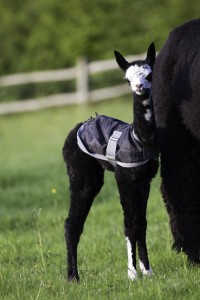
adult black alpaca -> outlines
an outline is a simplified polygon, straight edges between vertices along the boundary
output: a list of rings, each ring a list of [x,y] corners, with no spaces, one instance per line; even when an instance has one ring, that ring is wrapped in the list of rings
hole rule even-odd
[[[158,129],[158,136],[161,154],[161,165],[162,191],[164,200],[170,219],[170,223],[174,241],[173,248],[178,252],[182,251],[186,253],[190,263],[200,263],[200,20],[193,20],[177,28],[170,34],[168,39],[157,58],[154,70],[153,83],[153,94],[156,125]]]
[[[146,244],[146,209],[150,186],[151,179],[155,176],[158,167],[154,117],[152,108],[151,89],[151,81],[153,65],[155,60],[155,49],[154,44],[151,44],[148,50],[146,60],[128,63],[125,59],[119,52],[115,51],[116,60],[121,69],[125,72],[125,77],[129,82],[133,91],[134,105],[134,123],[130,124],[105,116],[99,116],[84,123],[78,124],[69,134],[65,142],[63,149],[63,154],[67,167],[70,184],[70,206],[69,215],[65,223],[65,233],[68,257],[68,280],[79,280],[77,265],[77,248],[86,218],[95,197],[99,192],[103,184],[104,170],[109,170],[114,172],[120,195],[121,203],[124,213],[124,223],[128,252],[128,277],[132,280],[137,277],[136,264],[136,242],[138,246],[140,265],[140,269],[144,275],[148,275],[153,274],[149,263]]]

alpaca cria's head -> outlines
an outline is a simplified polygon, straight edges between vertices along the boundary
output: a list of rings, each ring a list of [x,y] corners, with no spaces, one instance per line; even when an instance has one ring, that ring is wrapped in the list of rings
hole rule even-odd
[[[147,51],[147,56],[145,60],[140,60],[134,61],[130,63],[124,58],[122,54],[117,51],[114,51],[115,57],[117,62],[119,66],[125,73],[125,77],[129,83],[134,94],[141,95],[143,95],[149,92],[151,88],[152,76],[153,67],[155,60],[156,55],[154,43],[152,43],[149,47]]]

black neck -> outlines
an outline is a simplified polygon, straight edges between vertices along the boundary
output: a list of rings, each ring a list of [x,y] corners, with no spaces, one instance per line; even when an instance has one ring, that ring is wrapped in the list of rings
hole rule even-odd
[[[150,95],[150,92],[143,95],[138,95],[134,94],[133,97],[134,121],[133,123],[134,131],[138,139],[144,146],[149,147],[153,146],[156,142],[156,134],[155,121],[151,93]]]

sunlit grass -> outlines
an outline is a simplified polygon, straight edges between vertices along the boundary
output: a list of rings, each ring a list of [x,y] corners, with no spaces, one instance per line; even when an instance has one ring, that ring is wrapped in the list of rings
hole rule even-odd
[[[104,186],[94,203],[86,223],[79,247],[79,267],[81,280],[79,284],[68,284],[66,278],[66,255],[63,224],[66,217],[69,204],[68,183],[66,172],[61,153],[62,146],[67,133],[78,122],[86,119],[97,112],[101,114],[105,114],[131,122],[132,118],[132,103],[131,99],[120,100],[103,102],[89,106],[76,106],[53,109],[19,115],[0,117],[0,146],[1,150],[0,161],[1,168],[0,177],[0,195],[1,199],[0,226],[0,299],[119,299],[199,299],[198,287],[200,275],[199,267],[188,267],[186,259],[183,254],[176,255],[171,249],[171,235],[168,223],[168,218],[161,197],[159,188],[160,184],[159,175],[153,180],[147,214],[148,222],[147,241],[150,260],[155,275],[150,278],[141,277],[135,282],[130,282],[127,278],[127,260],[126,247],[123,232],[123,217],[116,184],[112,173],[106,173]]]

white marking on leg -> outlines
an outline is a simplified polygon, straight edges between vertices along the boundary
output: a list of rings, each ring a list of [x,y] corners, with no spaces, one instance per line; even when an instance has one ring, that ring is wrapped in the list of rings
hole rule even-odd
[[[142,102],[144,106],[150,105],[151,103],[151,98],[149,98],[142,101]]]
[[[132,252],[132,247],[130,241],[128,237],[126,237],[127,244],[128,260],[128,278],[131,280],[133,280],[137,279],[138,275],[137,276],[137,272],[134,266],[133,267]]]
[[[149,263],[149,269],[147,270],[144,265],[142,261],[139,261],[140,271],[141,269],[142,274],[146,276],[150,276],[153,275],[153,272],[151,267]]]
[[[152,113],[151,109],[147,109],[145,114],[144,117],[146,120],[147,121],[149,122],[150,121],[152,117]]]

